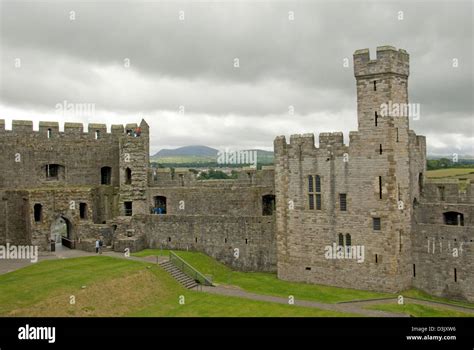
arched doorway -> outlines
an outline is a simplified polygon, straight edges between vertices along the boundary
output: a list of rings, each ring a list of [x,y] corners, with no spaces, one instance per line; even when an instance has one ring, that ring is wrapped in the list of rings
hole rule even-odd
[[[73,238],[72,231],[72,225],[69,219],[63,216],[59,216],[52,222],[50,234],[51,250],[53,250],[53,243],[55,251],[66,248],[73,249],[75,248],[75,242]]]

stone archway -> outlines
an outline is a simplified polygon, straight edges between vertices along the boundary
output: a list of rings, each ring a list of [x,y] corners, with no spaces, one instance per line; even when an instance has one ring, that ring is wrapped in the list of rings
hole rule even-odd
[[[72,223],[70,219],[63,215],[58,215],[52,222],[50,230],[50,235],[51,251],[53,248],[53,241],[54,243],[55,250],[61,249],[64,247],[71,249],[75,249],[75,238],[73,232],[73,227]]]

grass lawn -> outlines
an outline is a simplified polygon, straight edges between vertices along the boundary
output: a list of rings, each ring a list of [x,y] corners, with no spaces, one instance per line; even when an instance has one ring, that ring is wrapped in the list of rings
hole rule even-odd
[[[426,176],[429,178],[435,178],[456,177],[464,177],[474,179],[474,168],[449,168],[447,169],[443,169],[431,170],[427,171]]]
[[[375,305],[366,307],[368,309],[377,310],[410,315],[414,317],[473,317],[473,314],[464,313],[459,311],[447,309],[440,306],[433,307],[414,303],[410,302],[400,305],[395,302],[384,304]]]
[[[214,295],[185,289],[180,285],[165,271],[153,264],[104,256],[95,256],[70,259],[47,260],[0,276],[0,316],[154,316],[276,316],[312,316],[316,317],[329,316],[352,316],[348,314],[295,306],[248,300],[241,298]],[[184,305],[179,304],[180,296],[184,296]],[[76,303],[71,304],[72,297]]]
[[[377,298],[390,297],[396,297],[391,294],[373,292],[302,283],[284,281],[277,278],[276,274],[268,273],[244,272],[235,271],[204,254],[199,252],[177,251],[173,251],[178,255],[202,273],[206,275],[212,275],[213,281],[217,284],[228,284],[238,286],[247,291],[262,294],[285,297],[292,295],[297,299],[322,302],[327,303],[334,303],[345,301]],[[168,255],[170,251],[157,249],[147,249],[131,255],[142,257],[153,255]]]
[[[474,309],[474,303],[459,301],[433,296],[425,292],[419,290],[413,289],[407,291],[403,291],[401,294],[406,297],[409,297],[422,300],[439,302],[446,303],[451,305],[467,307],[472,308]]]

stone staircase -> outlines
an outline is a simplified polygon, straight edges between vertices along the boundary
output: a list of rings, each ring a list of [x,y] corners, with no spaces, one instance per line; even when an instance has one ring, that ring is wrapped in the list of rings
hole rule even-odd
[[[196,287],[197,287],[198,283],[190,277],[189,276],[185,274],[171,263],[172,262],[168,260],[166,261],[161,262],[158,264],[183,286],[188,289],[192,289]]]

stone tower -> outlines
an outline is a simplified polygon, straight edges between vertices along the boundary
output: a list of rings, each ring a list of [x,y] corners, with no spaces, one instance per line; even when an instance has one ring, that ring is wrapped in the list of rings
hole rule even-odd
[[[125,133],[120,142],[120,199],[121,215],[130,216],[134,214],[145,214],[149,212],[147,202],[148,175],[149,153],[149,127],[145,120],[142,120],[140,125],[134,124],[127,124]]]
[[[386,46],[377,48],[376,60],[370,60],[368,48],[354,52],[354,71],[356,79],[358,110],[358,131],[350,133],[350,146],[344,145],[342,133],[320,133],[319,138],[319,147],[315,147],[313,134],[292,135],[288,145],[284,137],[278,137],[275,141],[275,188],[277,199],[277,214],[278,276],[285,279],[365,289],[395,291],[409,286],[411,282],[410,261],[413,201],[420,195],[424,165],[424,138],[417,137],[409,128],[407,115],[394,115],[388,106],[406,106],[408,102],[407,83],[409,71],[409,57],[406,51]],[[348,259],[327,259],[325,249],[333,244],[349,248],[357,246],[363,247],[365,255],[363,263]]]

